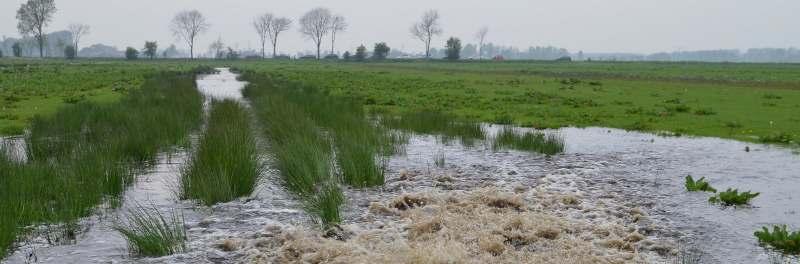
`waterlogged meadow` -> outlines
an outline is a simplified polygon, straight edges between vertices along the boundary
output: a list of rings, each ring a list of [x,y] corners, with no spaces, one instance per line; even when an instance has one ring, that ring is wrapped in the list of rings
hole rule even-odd
[[[188,142],[188,134],[200,126],[203,99],[193,85],[194,75],[164,73],[153,77],[144,82],[141,88],[133,90],[125,97],[116,103],[104,104],[86,102],[65,106],[54,115],[36,117],[32,122],[29,133],[26,137],[28,161],[24,163],[11,162],[7,157],[0,158],[0,200],[1,216],[0,245],[5,253],[18,235],[25,235],[28,225],[71,223],[91,214],[100,203],[118,204],[114,202],[132,181],[133,173],[153,159],[159,151],[175,146],[185,146]],[[61,232],[75,238],[77,230],[72,229]],[[75,227],[75,225],[62,225],[66,227]]]
[[[0,125],[23,131],[25,160],[0,154],[0,243],[12,263],[23,263],[40,254],[51,261],[60,255],[89,256],[98,261],[136,261],[153,256],[166,263],[185,262],[275,263],[386,261],[401,263],[554,262],[577,263],[660,263],[667,261],[718,263],[764,260],[768,254],[796,254],[796,221],[784,216],[796,209],[784,202],[794,197],[787,184],[797,170],[796,157],[780,147],[759,144],[796,145],[798,120],[786,114],[798,108],[793,99],[800,99],[794,65],[756,65],[625,63],[560,63],[526,62],[492,63],[395,62],[371,63],[272,61],[225,61],[87,62],[76,64],[13,61],[1,68],[16,78],[14,89],[26,88],[8,109],[19,109],[43,98],[60,98],[51,111],[41,107],[20,120],[0,120]],[[107,254],[109,249],[82,243],[110,211],[114,216],[103,236],[126,252]],[[172,161],[156,160],[158,155],[177,149],[183,158]],[[162,162],[180,163],[172,169],[149,173],[148,167],[168,168]],[[121,78],[130,80],[124,89],[108,89],[107,83],[121,83]],[[32,80],[36,78],[64,82],[56,87]],[[606,128],[575,128],[597,126],[656,132],[651,134]],[[683,137],[679,135],[704,135],[741,140]],[[82,76],[65,77],[57,73],[84,71]],[[769,77],[756,72],[764,69],[777,72]],[[145,184],[139,181],[141,174],[149,175]],[[64,99],[75,92],[80,100]],[[221,64],[236,70],[214,69]]]
[[[471,120],[500,124],[514,124],[526,127],[546,128],[598,126],[659,133],[667,130],[672,135],[712,136],[752,142],[783,144],[796,144],[800,135],[800,121],[795,114],[800,108],[800,77],[796,73],[800,66],[790,64],[646,63],[579,62],[575,63],[541,62],[464,62],[458,63],[424,62],[353,63],[280,62],[267,64],[247,64],[239,67],[266,72],[274,78],[291,80],[315,86],[327,93],[359,101],[370,111],[400,114],[425,110],[437,111]]]

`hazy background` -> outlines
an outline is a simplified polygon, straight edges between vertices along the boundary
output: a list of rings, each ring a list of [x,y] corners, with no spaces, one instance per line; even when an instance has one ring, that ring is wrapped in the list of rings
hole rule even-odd
[[[250,22],[256,15],[266,12],[289,17],[296,21],[305,12],[314,7],[322,6],[346,17],[349,29],[337,39],[337,51],[352,49],[362,43],[370,47],[376,42],[385,41],[393,48],[416,52],[424,50],[422,43],[411,38],[409,28],[426,9],[437,9],[442,16],[444,34],[434,41],[434,47],[442,47],[447,36],[457,36],[467,43],[474,42],[474,33],[482,26],[488,26],[490,30],[488,41],[498,44],[523,47],[552,45],[575,52],[625,52],[648,53],[667,51],[715,49],[741,49],[767,47],[783,48],[800,45],[800,1],[794,0],[567,0],[554,1],[520,0],[479,1],[473,0],[407,0],[403,1],[321,0],[268,1],[262,0],[55,0],[58,11],[47,32],[62,30],[70,23],[84,23],[91,26],[91,34],[82,39],[81,48],[97,43],[109,44],[122,49],[127,46],[141,48],[146,40],[158,41],[160,50],[173,43],[183,50],[186,46],[170,35],[168,25],[173,16],[181,10],[196,9],[203,13],[212,25],[210,31],[200,37],[198,47],[203,53],[212,41],[219,37],[228,45],[238,49],[258,49],[257,36]],[[0,4],[0,36],[19,37],[15,12],[23,0],[3,0]],[[313,44],[298,34],[296,22],[290,31],[284,33],[279,43],[279,50],[285,54],[313,49]]]

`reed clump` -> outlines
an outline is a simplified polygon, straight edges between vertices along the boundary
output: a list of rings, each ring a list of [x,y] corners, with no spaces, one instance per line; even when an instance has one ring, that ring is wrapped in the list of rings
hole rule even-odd
[[[113,229],[121,234],[126,240],[131,254],[144,257],[157,257],[169,255],[182,252],[186,250],[186,242],[187,238],[184,226],[185,225],[183,215],[174,211],[167,215],[160,212],[154,207],[146,207],[138,205],[127,211],[127,220],[119,220],[114,224]]]
[[[211,205],[222,202],[228,202],[237,198],[250,195],[253,191],[258,177],[261,171],[255,139],[251,133],[252,127],[247,109],[233,100],[213,101],[207,127],[204,135],[200,141],[198,150],[193,157],[191,164],[182,174],[181,195],[182,199],[194,199],[205,205]]]
[[[537,131],[527,131],[523,133],[519,133],[511,127],[505,127],[493,138],[493,147],[495,150],[508,148],[517,150],[533,152],[549,155],[554,155],[564,152],[565,148],[565,144],[563,138],[556,134],[548,134]]]

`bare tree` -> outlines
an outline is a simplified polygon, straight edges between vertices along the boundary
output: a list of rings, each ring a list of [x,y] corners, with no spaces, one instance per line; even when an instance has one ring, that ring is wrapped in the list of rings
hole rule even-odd
[[[267,40],[271,35],[269,34],[272,27],[272,24],[274,20],[274,16],[270,13],[266,13],[258,17],[257,16],[253,22],[253,25],[255,29],[259,36],[259,40],[261,44],[261,48],[262,58],[266,58],[265,49],[266,44]]]
[[[282,18],[274,18],[271,25],[268,29],[269,37],[272,43],[273,49],[273,58],[276,57],[278,37],[281,32],[289,30],[292,24],[292,20],[288,18],[280,17]]]
[[[413,36],[424,42],[426,50],[426,58],[430,58],[430,47],[432,38],[435,36],[441,35],[443,31],[439,22],[440,16],[437,10],[429,10],[421,17],[421,21],[415,24],[411,28],[411,32]]]
[[[484,43],[489,31],[488,27],[482,27],[476,34],[476,38],[479,42],[479,60],[482,60],[483,50]]]
[[[331,30],[331,54],[335,54],[335,50],[334,46],[335,46],[336,35],[338,32],[342,32],[346,30],[348,26],[346,22],[344,17],[340,15],[337,15],[332,18],[330,32]]]
[[[190,58],[193,59],[193,50],[196,38],[201,34],[207,31],[210,26],[206,21],[205,17],[197,10],[193,10],[189,11],[183,11],[177,14],[173,19],[170,26],[171,31],[176,38],[184,40],[188,44],[190,51]]]
[[[315,8],[305,14],[300,20],[301,27],[300,32],[313,41],[317,48],[317,59],[321,59],[321,46],[323,38],[330,32],[333,19],[330,10],[323,8]]]
[[[57,10],[54,3],[54,0],[28,0],[27,2],[21,5],[17,12],[16,18],[18,19],[18,23],[17,27],[21,35],[27,35],[32,34],[39,44],[40,57],[44,57],[45,28],[51,21],[54,14]]]
[[[68,26],[68,30],[71,34],[73,38],[73,46],[77,52],[79,49],[79,43],[81,38],[86,35],[90,34],[90,26],[85,24],[71,24]]]

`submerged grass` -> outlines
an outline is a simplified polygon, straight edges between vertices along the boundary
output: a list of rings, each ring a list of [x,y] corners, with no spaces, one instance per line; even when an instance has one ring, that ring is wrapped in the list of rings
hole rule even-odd
[[[173,211],[170,216],[166,216],[160,212],[154,206],[150,208],[138,205],[134,208],[129,210],[125,221],[119,220],[113,226],[114,230],[121,233],[128,243],[129,250],[133,255],[147,257],[158,257],[186,251],[186,234],[184,226],[184,219],[181,213]]]
[[[555,134],[548,134],[536,131],[527,131],[521,134],[517,132],[511,127],[504,127],[493,140],[493,147],[495,150],[507,148],[525,151],[541,153],[547,155],[554,155],[564,152],[565,146],[563,138]]]
[[[748,204],[751,200],[760,195],[760,193],[752,193],[749,191],[740,193],[737,189],[729,189],[709,198],[709,202],[714,203],[718,203],[729,206],[736,205],[741,205]]]
[[[254,188],[260,171],[260,167],[255,140],[251,132],[251,126],[248,113],[239,103],[230,100],[212,102],[208,126],[190,166],[182,173],[181,198],[186,199],[195,199],[205,205],[211,205],[222,202],[228,202],[240,197],[250,195]]]
[[[703,192],[709,192],[716,193],[717,191],[715,188],[711,187],[709,183],[706,181],[704,177],[701,178],[695,181],[691,175],[688,175],[685,180],[685,186],[687,190],[687,191],[692,192],[702,191]]]
[[[202,109],[202,97],[194,86],[194,76],[174,73],[164,73],[153,77],[144,83],[143,88],[130,91],[128,95],[116,103],[102,105],[86,102],[66,106],[53,116],[37,117],[33,120],[29,135],[26,139],[28,150],[28,163],[17,163],[0,156],[0,224],[0,258],[4,256],[18,234],[25,231],[21,227],[39,224],[69,222],[92,213],[96,205],[113,197],[119,196],[133,179],[131,170],[153,159],[159,151],[174,144],[185,144],[189,132],[200,125]]]
[[[795,255],[800,254],[800,231],[789,232],[787,226],[774,226],[772,233],[767,227],[763,227],[762,230],[756,231],[754,234],[760,243],[771,247],[782,252]]]

